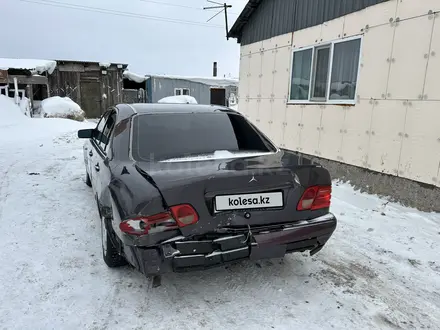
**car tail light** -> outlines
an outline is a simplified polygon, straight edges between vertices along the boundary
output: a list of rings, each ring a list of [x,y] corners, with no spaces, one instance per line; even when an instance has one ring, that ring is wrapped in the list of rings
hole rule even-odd
[[[125,233],[138,236],[170,230],[176,229],[179,227],[184,227],[195,223],[198,221],[198,217],[197,213],[191,205],[185,204],[170,207],[170,212],[165,212],[154,215],[138,217],[126,220],[120,223],[120,230]]]
[[[179,205],[171,207],[171,214],[172,212],[174,218],[177,222],[179,227],[184,227],[195,223],[198,222],[198,215],[197,213],[191,205],[187,204],[181,204],[183,205]]]
[[[298,211],[309,210],[314,210],[326,208],[330,207],[331,197],[331,186],[313,186],[306,189],[301,198],[298,204],[297,209]]]

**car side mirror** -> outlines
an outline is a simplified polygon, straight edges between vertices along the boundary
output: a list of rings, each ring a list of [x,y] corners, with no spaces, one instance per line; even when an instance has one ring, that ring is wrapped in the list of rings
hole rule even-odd
[[[89,139],[93,137],[95,129],[83,129],[78,131],[78,138],[87,138]]]

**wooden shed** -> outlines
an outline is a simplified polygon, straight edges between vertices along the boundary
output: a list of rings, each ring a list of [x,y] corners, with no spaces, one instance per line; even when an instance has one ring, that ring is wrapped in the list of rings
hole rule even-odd
[[[29,98],[33,108],[37,109],[43,99],[54,96],[67,97],[81,106],[88,118],[97,118],[110,106],[123,102],[122,94],[123,82],[123,73],[128,64],[57,60],[45,60],[23,59],[0,58],[0,93],[12,97]]]
[[[49,96],[55,96],[68,97],[80,105],[82,109],[86,112],[86,116],[90,118],[98,118],[108,107],[122,102],[123,72],[127,67],[127,64],[102,63],[94,62],[66,61],[58,60],[56,68],[52,74],[48,75]]]

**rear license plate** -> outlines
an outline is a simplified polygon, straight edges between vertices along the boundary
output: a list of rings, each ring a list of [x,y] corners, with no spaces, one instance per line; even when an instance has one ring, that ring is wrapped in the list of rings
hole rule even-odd
[[[231,195],[216,196],[215,201],[216,211],[234,210],[241,209],[253,209],[257,208],[261,209],[266,208],[277,208],[283,206],[283,196],[282,192],[275,192],[273,193],[259,193],[253,194]]]

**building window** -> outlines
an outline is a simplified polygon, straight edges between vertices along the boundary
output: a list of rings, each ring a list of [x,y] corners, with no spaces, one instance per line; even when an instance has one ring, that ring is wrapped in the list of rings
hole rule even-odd
[[[356,89],[358,77],[360,58],[361,37],[357,37],[353,39],[337,41],[327,44],[294,51],[293,56],[291,85],[290,92],[290,103],[355,103]]]
[[[8,86],[0,86],[0,95],[5,95],[5,96],[9,95],[8,92]]]
[[[184,95],[190,95],[190,93],[189,89],[185,88],[175,88],[175,96]]]

